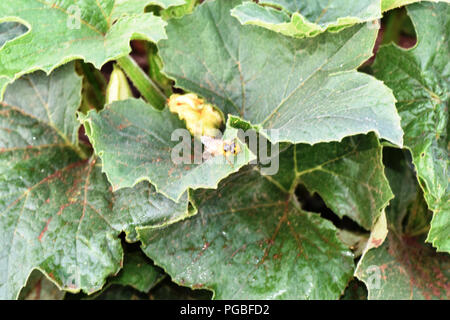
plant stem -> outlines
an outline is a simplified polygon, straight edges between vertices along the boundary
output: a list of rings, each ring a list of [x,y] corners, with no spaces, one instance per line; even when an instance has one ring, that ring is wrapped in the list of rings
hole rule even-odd
[[[151,104],[156,108],[163,109],[167,98],[161,90],[148,76],[130,56],[125,56],[118,59],[117,63],[130,79],[134,85],[140,92],[147,102]]]

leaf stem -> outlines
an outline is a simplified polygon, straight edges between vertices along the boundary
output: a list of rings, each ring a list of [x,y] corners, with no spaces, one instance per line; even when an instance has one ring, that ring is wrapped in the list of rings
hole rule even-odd
[[[148,76],[129,55],[118,59],[117,63],[130,79],[138,90],[145,99],[148,102],[158,109],[163,109],[167,98],[161,90]]]
[[[85,160],[89,158],[89,155],[79,146],[75,146],[71,145],[72,148],[82,160]]]

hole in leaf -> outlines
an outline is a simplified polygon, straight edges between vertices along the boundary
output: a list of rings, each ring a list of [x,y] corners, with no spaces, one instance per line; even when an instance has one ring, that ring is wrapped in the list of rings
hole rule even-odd
[[[372,56],[365,62],[361,66],[358,70],[368,74],[373,74],[372,70],[370,67],[376,58],[376,55],[379,49],[380,45],[384,45],[393,42],[406,49],[412,48],[416,44],[417,40],[416,32],[411,20],[406,11],[405,8],[399,8],[386,12],[381,20],[381,24],[374,47]]]
[[[303,210],[313,212],[319,213],[321,217],[330,221],[338,228],[361,233],[366,233],[367,231],[355,222],[349,218],[345,216],[342,219],[338,216],[330,209],[326,205],[322,198],[317,193],[311,194],[306,188],[303,184],[299,184],[296,189],[295,193],[300,203]]]
[[[16,38],[22,35],[28,31],[28,28],[24,25],[18,22],[3,22],[1,23],[0,24],[0,48],[8,41],[14,40]]]
[[[416,44],[417,38],[416,34],[415,29],[410,18],[407,13],[406,9],[404,7],[396,9],[387,12],[384,16],[381,21],[381,29],[380,33],[382,33],[382,44],[386,44],[391,42],[395,43],[401,47],[406,48],[411,48]]]

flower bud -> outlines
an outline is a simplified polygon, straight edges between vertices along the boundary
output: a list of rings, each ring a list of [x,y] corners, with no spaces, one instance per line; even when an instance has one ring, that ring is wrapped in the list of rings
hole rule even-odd
[[[121,69],[115,65],[114,65],[106,91],[106,104],[109,104],[115,101],[124,100],[128,98],[133,97],[133,95],[129,86],[127,78]]]
[[[185,121],[187,128],[193,136],[214,136],[218,129],[223,124],[223,116],[220,110],[216,109],[213,105],[205,103],[203,99],[199,98],[196,94],[191,93],[183,95],[173,94],[168,100],[169,111],[178,114],[179,118]]]

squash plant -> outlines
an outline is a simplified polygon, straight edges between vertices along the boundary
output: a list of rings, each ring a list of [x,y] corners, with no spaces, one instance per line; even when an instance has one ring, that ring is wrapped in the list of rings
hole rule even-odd
[[[450,75],[450,1],[378,0],[293,1],[191,0],[1,0],[0,9],[0,299],[33,298],[64,298],[107,298],[326,299],[448,299],[450,268],[449,142],[448,111]],[[192,131],[193,123],[223,130],[223,138],[211,138],[224,151],[208,158],[177,163],[172,156],[180,150],[180,141],[172,137],[177,130],[191,129],[182,149],[196,143],[202,147],[203,131]],[[417,43],[407,50],[392,42],[378,46],[383,34],[400,34],[400,29],[385,19],[398,19],[400,13],[408,17]],[[260,143],[256,149],[241,133],[251,133]],[[265,157],[257,149],[267,144],[269,156]],[[276,163],[275,170],[266,170],[268,165]]]

